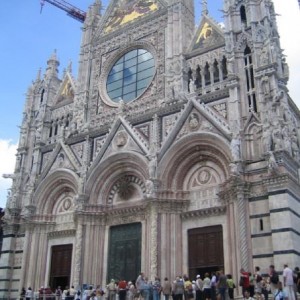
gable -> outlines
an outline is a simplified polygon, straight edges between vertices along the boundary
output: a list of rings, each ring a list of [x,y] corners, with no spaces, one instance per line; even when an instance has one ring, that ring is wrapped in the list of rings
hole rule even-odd
[[[212,21],[209,17],[205,16],[204,15],[197,30],[192,43],[191,51],[198,50],[204,51],[216,48],[225,45],[225,41],[222,30],[221,30],[219,26]]]
[[[60,102],[68,101],[72,101],[74,100],[75,90],[75,85],[72,76],[67,72],[64,77],[57,94],[56,100],[54,102],[55,105],[62,103]]]
[[[159,0],[143,0],[145,1],[137,0],[116,0],[112,1],[108,9],[108,13],[105,19],[105,23],[103,31],[105,33],[109,33],[114,31],[125,25],[126,25],[136,20],[144,17],[158,10],[160,6]]]
[[[200,133],[207,132],[215,134],[221,136],[229,142],[231,138],[231,133],[230,128],[227,122],[221,117],[214,110],[203,103],[198,103],[197,99],[190,99],[182,112],[176,114],[174,121],[170,129],[163,142],[159,156],[159,160],[161,160],[165,153],[166,153],[173,143],[185,136],[192,133]]]

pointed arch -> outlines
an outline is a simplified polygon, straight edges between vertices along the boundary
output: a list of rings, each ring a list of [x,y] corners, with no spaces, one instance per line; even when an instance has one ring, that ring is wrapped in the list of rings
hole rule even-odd
[[[63,206],[63,202],[68,198],[67,202],[72,201],[74,197],[77,193],[78,189],[79,176],[71,170],[65,169],[58,169],[46,177],[39,185],[34,195],[33,200],[33,205],[36,205],[36,214],[50,214],[59,212],[56,208]],[[75,203],[71,203],[71,206],[66,208],[68,209]]]
[[[87,179],[85,193],[90,195],[89,204],[108,205],[112,198],[113,190],[118,188],[122,181],[129,178],[131,182],[134,181],[134,185],[138,190],[139,195],[144,189],[143,184],[149,178],[148,161],[145,157],[137,153],[128,152],[124,152],[110,156],[101,162],[91,170],[90,175]]]
[[[227,140],[213,133],[206,133],[194,133],[184,137],[174,144],[171,147],[161,161],[158,168],[158,176],[162,183],[164,189],[181,190],[188,186],[187,181],[192,168],[196,165],[203,165],[210,166],[214,165],[214,169],[216,170],[221,181],[225,181],[229,174],[229,165],[231,158],[230,146]]]

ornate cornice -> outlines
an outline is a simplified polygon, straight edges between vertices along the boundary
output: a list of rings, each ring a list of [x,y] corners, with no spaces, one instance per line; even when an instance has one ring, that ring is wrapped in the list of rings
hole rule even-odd
[[[194,211],[185,212],[181,213],[181,217],[183,220],[188,219],[202,217],[215,216],[225,214],[226,210],[226,206],[221,206],[219,207],[215,207],[203,209],[198,210]]]
[[[69,237],[71,236],[75,237],[76,231],[75,229],[69,229],[71,230],[67,230],[57,231],[49,232],[47,235],[49,239],[65,237]]]

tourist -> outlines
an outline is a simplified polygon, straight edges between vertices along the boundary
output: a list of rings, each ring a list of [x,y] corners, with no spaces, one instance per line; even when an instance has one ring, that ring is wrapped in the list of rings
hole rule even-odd
[[[231,274],[229,274],[227,275],[227,279],[228,295],[231,300],[235,299],[234,298],[234,291],[235,287],[236,287]]]
[[[70,287],[66,286],[62,293],[62,300],[70,300],[68,298],[70,294],[69,289],[69,288]]]
[[[245,290],[244,295],[244,300],[254,300],[254,298],[250,296],[250,294],[249,290]]]
[[[196,277],[195,289],[196,291],[196,300],[202,300],[203,296],[203,282],[200,275],[198,274]]]
[[[211,299],[211,289],[212,291],[211,285],[211,281],[209,277],[209,274],[207,273],[205,273],[203,281],[203,289],[204,299],[207,300]]]
[[[59,285],[55,291],[56,300],[61,300],[62,291],[60,286]]]
[[[176,281],[174,285],[174,292],[175,300],[183,300],[184,288],[184,283],[182,278],[178,277],[176,277]]]
[[[23,287],[20,294],[20,299],[23,299],[21,300],[25,299],[26,291],[25,287]]]
[[[164,300],[169,300],[169,296],[171,295],[172,291],[172,286],[167,277],[166,278],[165,276],[164,281],[162,288],[162,292],[164,296]]]
[[[25,298],[26,297],[25,299],[27,300],[31,300],[33,297],[33,293],[31,287],[27,287],[29,288],[26,290]]]
[[[287,264],[284,265],[283,275],[283,279],[284,285],[287,295],[288,299],[291,300],[295,300],[294,287],[294,282],[293,273],[292,269],[289,268]]]
[[[72,285],[69,291],[69,299],[72,300],[75,298],[76,291],[73,285]]]
[[[218,292],[220,294],[221,300],[225,300],[226,299],[227,283],[227,279],[226,275],[225,275],[223,270],[220,270],[217,284]]]
[[[240,271],[241,276],[240,277],[240,281],[239,285],[242,287],[242,291],[243,297],[245,292],[245,291],[249,291],[249,297],[250,295],[250,286],[249,273],[247,272],[242,268]]]
[[[262,294],[264,298],[264,300],[268,300],[270,289],[269,277],[266,277],[266,276],[262,278],[262,283],[261,281],[262,289]]]
[[[297,300],[297,292],[300,293],[300,272],[299,267],[295,267],[294,272],[294,285],[295,297]]]
[[[127,294],[128,300],[134,300],[136,293],[136,289],[134,284],[130,281],[128,283],[128,290]]]
[[[214,271],[212,274],[212,276],[210,282],[211,291],[210,289],[211,298],[212,300],[216,300],[216,288],[218,277],[217,279],[217,275]]]
[[[193,292],[193,287],[192,283],[188,277],[185,277],[184,285],[185,293],[185,300],[190,299],[192,299],[194,297]]]
[[[277,287],[278,285],[277,289],[275,289],[273,296],[274,296],[274,300],[283,300],[288,299],[290,300],[287,295],[283,289],[282,284],[282,282],[278,282]]]
[[[270,285],[271,292],[273,295],[276,289],[277,291],[277,285],[279,281],[279,276],[276,270],[275,269],[274,265],[270,265],[269,267],[269,271]]]
[[[111,300],[115,300],[116,296],[117,286],[114,279],[111,279],[110,283],[107,285],[108,295],[108,299]]]
[[[256,266],[255,269],[254,277],[255,281],[255,291],[256,299],[259,300],[261,299],[262,289],[262,277],[260,271],[260,267]]]
[[[126,300],[127,288],[127,282],[123,279],[121,279],[118,283],[118,288],[119,300]]]
[[[250,297],[252,298],[254,297],[255,289],[255,277],[250,271],[249,273],[249,287]]]
[[[153,299],[154,300],[158,300],[160,299],[161,287],[160,279],[157,277],[155,277],[155,279],[152,285]]]

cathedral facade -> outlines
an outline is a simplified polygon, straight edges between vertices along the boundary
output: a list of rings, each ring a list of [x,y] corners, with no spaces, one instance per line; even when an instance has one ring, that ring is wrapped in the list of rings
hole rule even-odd
[[[202,19],[196,30],[194,22],[194,0],[112,0],[104,14],[100,14],[101,3],[97,0],[88,10],[83,28],[78,76],[74,79],[70,65],[60,79],[58,75],[59,62],[55,52],[48,61],[45,74],[39,74],[27,93],[14,174],[8,176],[14,180],[3,220],[3,240],[0,263],[0,298],[17,297],[21,288],[30,286],[35,290],[42,286],[74,285],[91,284],[105,286],[110,279],[134,280],[142,270],[152,280],[155,276],[172,278],[180,274],[196,275],[223,269],[237,280],[240,268],[251,271],[257,265],[266,273],[271,263],[280,271],[285,263],[295,266],[300,264],[300,208],[299,161],[300,113],[287,92],[288,68],[280,44],[272,0],[223,0],[224,26],[220,27],[208,14],[206,1],[202,2]]]

